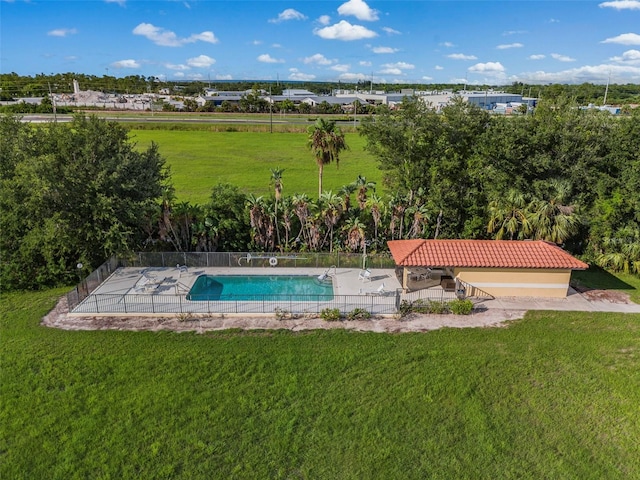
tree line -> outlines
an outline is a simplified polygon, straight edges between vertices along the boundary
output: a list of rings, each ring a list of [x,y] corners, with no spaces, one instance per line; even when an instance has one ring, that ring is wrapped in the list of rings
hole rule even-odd
[[[119,77],[107,74],[100,76],[69,72],[53,74],[40,74],[33,76],[25,76],[13,72],[0,75],[0,100],[9,100],[20,97],[42,97],[49,93],[73,93],[73,80],[77,80],[83,90],[91,90],[109,93],[124,94],[158,93],[162,89],[167,89],[171,94],[193,96],[203,93],[205,88],[234,91],[262,90],[269,91],[274,95],[280,95],[285,88],[299,88],[308,90],[318,95],[328,94],[337,89],[390,92],[402,89],[411,89],[419,91],[432,90],[440,91],[444,90],[457,91],[465,89],[484,91],[490,89],[499,90],[549,100],[553,100],[563,97],[571,98],[582,106],[591,103],[602,105],[605,99],[605,86],[591,83],[573,84],[529,84],[515,81],[510,85],[466,85],[462,83],[456,84],[386,84],[363,79],[356,82],[301,82],[271,81],[172,81],[155,76],[131,75]],[[610,84],[607,90],[607,104],[626,105],[640,103],[640,84]]]
[[[459,100],[437,113],[410,97],[396,110],[384,109],[362,121],[359,131],[384,173],[384,185],[375,185],[362,174],[336,191],[324,191],[321,181],[326,166],[339,162],[340,152],[348,147],[339,128],[332,121],[320,120],[308,129],[309,158],[299,159],[312,167],[315,160],[319,181],[318,198],[297,193],[287,182],[286,170],[273,166],[269,179],[273,194],[266,196],[247,195],[234,185],[214,185],[209,202],[194,204],[176,199],[169,172],[155,145],[141,152],[134,149],[124,126],[94,118],[76,117],[72,124],[27,125],[8,115],[0,120],[0,252],[0,284],[2,289],[27,288],[73,282],[112,255],[141,250],[212,251],[386,251],[387,240],[412,238],[543,239],[560,244],[574,253],[608,268],[640,272],[640,111],[619,119],[602,112],[581,110],[565,99],[541,104],[533,115],[510,117],[495,116]]]

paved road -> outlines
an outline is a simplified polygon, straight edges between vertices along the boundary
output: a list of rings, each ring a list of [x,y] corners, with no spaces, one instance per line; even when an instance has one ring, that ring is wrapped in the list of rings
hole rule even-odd
[[[100,112],[91,112],[106,120],[127,123],[181,123],[204,124],[241,124],[256,125],[254,124],[266,125],[270,124],[277,125],[284,125],[288,124],[297,125],[311,125],[311,123],[307,118],[291,117],[287,118],[286,116],[274,115],[273,119],[265,118],[244,118],[234,117],[228,118],[214,117],[174,116],[152,115],[129,116],[125,117],[121,116],[113,116],[106,114],[100,114]],[[22,122],[37,123],[47,123],[55,121],[62,123],[66,123],[72,121],[74,115],[62,114],[58,115],[54,118],[54,114],[26,114],[22,116]],[[347,126],[360,125],[360,120],[337,121],[337,125]]]

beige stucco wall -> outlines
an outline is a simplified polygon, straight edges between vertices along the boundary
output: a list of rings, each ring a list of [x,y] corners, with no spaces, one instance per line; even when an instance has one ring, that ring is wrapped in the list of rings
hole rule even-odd
[[[454,276],[467,283],[474,286],[487,293],[496,297],[507,296],[530,296],[564,298],[567,294],[572,270],[538,269],[506,269],[454,268]]]

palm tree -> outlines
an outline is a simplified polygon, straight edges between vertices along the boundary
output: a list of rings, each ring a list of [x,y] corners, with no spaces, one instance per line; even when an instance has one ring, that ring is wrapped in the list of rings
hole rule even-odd
[[[580,225],[580,219],[576,212],[576,207],[565,205],[569,197],[570,191],[570,187],[569,183],[561,180],[554,179],[549,184],[551,191],[549,200],[534,200],[531,205],[531,221],[535,238],[553,242],[559,244],[563,243],[578,232]]]
[[[499,240],[504,238],[507,234],[512,241],[516,237],[520,239],[530,238],[533,228],[530,221],[531,213],[529,209],[530,205],[525,195],[515,190],[509,190],[505,196],[492,200],[489,204],[489,209],[490,219],[487,228],[488,233],[492,233],[496,232],[495,238]]]
[[[420,238],[424,232],[425,227],[430,220],[428,210],[426,205],[415,205],[408,208],[407,211],[409,214],[413,214],[413,222],[411,227],[408,233],[408,238]]]
[[[342,197],[342,201],[343,207],[345,212],[349,212],[351,204],[351,196],[356,190],[355,182],[342,186],[338,191],[338,196]]]
[[[285,248],[289,249],[289,242],[292,225],[293,203],[291,197],[283,197],[281,202],[282,208],[282,224],[284,228],[285,232],[285,237],[284,244]]]
[[[358,191],[357,197],[360,210],[362,210],[366,207],[368,189],[375,189],[375,182],[368,182],[365,177],[359,175],[354,183],[354,184]]]
[[[250,222],[253,232],[252,231],[254,243],[258,246],[264,248],[267,242],[266,234],[268,219],[266,218],[264,201],[262,196],[257,197],[250,193],[247,198],[247,207],[249,208]]]
[[[314,125],[308,128],[308,146],[313,152],[315,156],[319,171],[319,181],[318,196],[322,195],[322,182],[324,165],[328,164],[335,160],[337,168],[339,165],[339,155],[341,151],[348,148],[345,142],[344,135],[340,128],[336,126],[334,121],[329,121],[319,118]]]
[[[349,250],[354,252],[360,249],[364,249],[365,243],[365,233],[366,225],[360,221],[357,217],[355,217],[348,220],[343,227],[347,234],[346,245]]]
[[[382,199],[374,193],[368,198],[367,203],[369,206],[373,221],[374,225],[374,241],[377,245],[378,233],[378,229],[382,216],[382,210],[384,206],[384,203]]]
[[[307,225],[307,221],[310,215],[309,208],[309,197],[305,194],[301,194],[299,195],[293,195],[292,200],[293,206],[295,210],[294,211],[300,222],[301,227],[299,232],[295,240],[299,240],[302,235],[302,241],[309,243],[309,236],[306,229]]]
[[[276,236],[278,245],[280,245],[280,235],[278,225],[278,203],[281,199],[283,186],[282,174],[285,170],[278,167],[274,168],[271,168],[271,183],[274,187],[275,199],[275,222]]]
[[[391,239],[395,239],[396,224],[399,222],[399,231],[397,236],[397,240],[403,238],[404,220],[405,214],[407,207],[407,200],[405,196],[398,192],[389,198],[388,206],[391,216],[389,227]]]
[[[328,235],[330,243],[330,254],[333,250],[333,239],[334,227],[338,222],[341,214],[342,200],[339,196],[334,194],[330,191],[323,193],[319,199],[319,203],[321,207],[321,214],[328,229],[325,239]]]
[[[619,232],[626,238],[612,238],[605,240],[604,245],[606,252],[599,255],[596,259],[596,263],[603,268],[610,268],[616,271],[621,271],[625,273],[631,273],[640,274],[640,229],[633,231],[625,231]]]

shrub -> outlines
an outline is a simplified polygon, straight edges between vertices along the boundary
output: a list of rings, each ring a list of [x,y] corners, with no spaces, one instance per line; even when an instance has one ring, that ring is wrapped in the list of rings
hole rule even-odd
[[[418,299],[413,302],[412,307],[412,311],[416,313],[431,313],[430,308],[430,300]]]
[[[398,309],[398,315],[401,317],[405,316],[413,312],[413,306],[412,302],[406,300],[402,300]]]
[[[371,318],[371,313],[369,312],[365,309],[360,308],[356,308],[347,314],[347,320],[367,320]]]
[[[473,308],[473,304],[471,300],[467,299],[464,300],[458,299],[449,302],[449,308],[451,312],[457,315],[468,315],[472,312]]]
[[[341,316],[340,310],[337,308],[325,308],[320,312],[320,316],[323,320],[328,321],[336,321],[340,320]]]
[[[440,314],[447,313],[448,311],[448,307],[447,303],[438,301],[428,301],[428,313],[436,314]]]
[[[274,314],[276,318],[276,319],[281,321],[286,319],[291,318],[291,314],[289,310],[278,307],[274,307]]]
[[[179,313],[176,317],[179,322],[186,322],[195,320],[195,316],[190,312],[182,312],[184,313]]]

